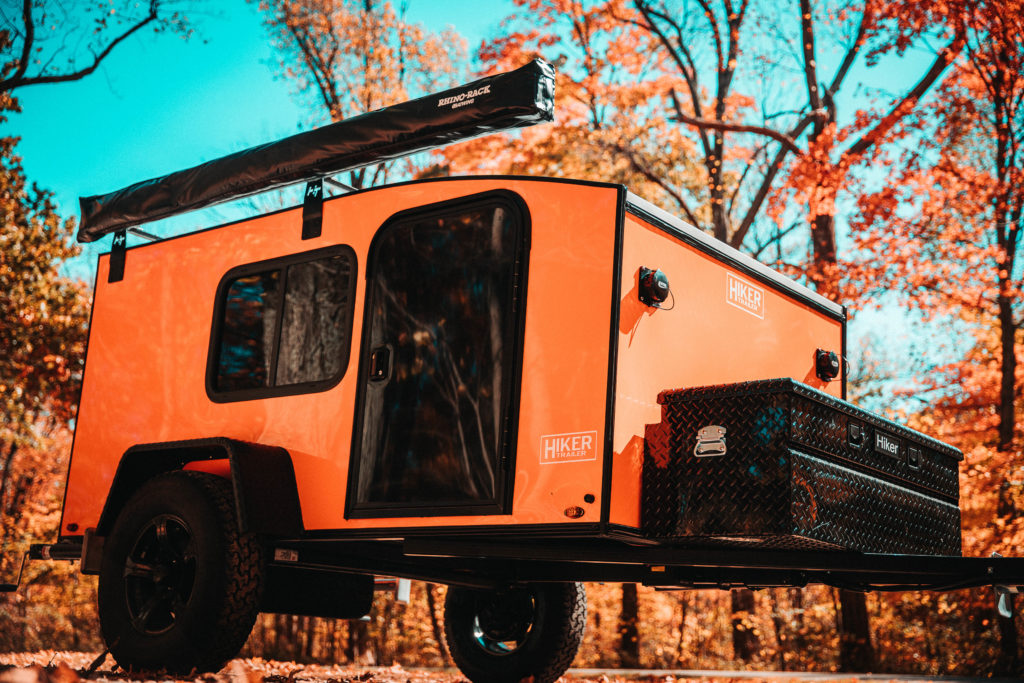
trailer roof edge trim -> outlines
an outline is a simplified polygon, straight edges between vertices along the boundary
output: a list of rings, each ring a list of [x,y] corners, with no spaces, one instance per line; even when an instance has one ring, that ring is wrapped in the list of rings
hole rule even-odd
[[[542,60],[536,60],[518,69],[486,77],[461,86],[360,115],[273,142],[260,145],[186,169],[133,184],[109,193],[80,198],[81,218],[77,241],[92,242],[107,234],[166,217],[280,187],[412,154],[453,142],[554,120],[554,68]]]
[[[641,214],[646,214],[675,231],[680,237],[730,261],[761,279],[775,284],[793,293],[817,307],[825,310],[840,319],[846,319],[844,307],[788,277],[777,272],[748,255],[692,226],[677,217],[629,191],[627,197],[627,208],[634,208]]]

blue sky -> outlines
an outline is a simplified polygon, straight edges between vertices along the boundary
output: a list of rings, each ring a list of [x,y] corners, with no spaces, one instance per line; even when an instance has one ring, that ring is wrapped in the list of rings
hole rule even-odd
[[[20,150],[28,178],[53,192],[63,215],[78,215],[78,197],[108,192],[138,181],[172,172],[312,127],[311,116],[299,106],[293,92],[294,84],[275,75],[275,57],[255,3],[242,0],[210,0],[196,4],[198,35],[187,42],[174,35],[137,34],[118,47],[93,75],[76,82],[23,88],[16,93],[24,113],[11,115],[3,133],[21,136]],[[466,38],[472,54],[483,39],[499,35],[501,20],[513,11],[513,0],[408,0],[408,18],[435,32],[451,27]],[[229,205],[146,227],[161,235],[241,218],[239,208]],[[911,69],[878,69],[868,81],[901,89],[903,81],[920,73],[920,54],[910,57]],[[848,115],[869,98],[863,91],[844,92],[840,108]],[[89,248],[84,262],[90,263],[98,249],[106,250],[109,238]],[[89,266],[80,270],[78,260],[72,267],[73,274],[88,277]]]
[[[78,197],[107,192],[144,179],[185,168],[251,146],[285,137],[310,127],[310,116],[296,103],[291,82],[275,77],[273,51],[255,5],[241,0],[218,0],[200,5],[199,35],[188,41],[172,35],[138,34],[119,46],[95,73],[77,82],[23,88],[16,93],[23,110],[3,125],[3,133],[22,137],[18,148],[28,179],[53,192],[62,215],[78,215]],[[497,34],[499,23],[512,9],[511,0],[410,0],[407,18],[437,32],[451,26],[468,40],[471,51],[486,37]],[[228,209],[199,220],[219,221],[232,217]],[[109,237],[88,251],[107,250]],[[85,277],[78,267],[73,273]]]
[[[78,196],[99,194],[213,159],[258,144],[278,139],[310,127],[310,115],[297,104],[292,83],[275,76],[273,51],[255,5],[244,0],[210,0],[200,4],[199,35],[187,42],[176,36],[147,33],[134,36],[116,49],[94,74],[77,82],[24,88],[16,93],[24,112],[11,115],[0,134],[22,136],[19,147],[28,179],[54,192],[62,215],[78,215]],[[435,32],[451,26],[467,39],[471,54],[483,39],[499,35],[501,20],[513,11],[513,0],[408,0],[408,18]],[[250,207],[229,204],[147,225],[145,229],[169,235],[232,220],[253,213]],[[919,74],[932,56],[912,53],[907,61],[894,68],[880,67],[869,81],[898,91]],[[109,249],[109,237],[86,247],[84,255],[68,264],[67,273],[91,282],[96,254]],[[891,323],[872,324],[885,315],[866,313],[851,330],[851,346],[857,346],[857,329],[891,329]],[[860,90],[841,105],[849,113],[869,98]]]

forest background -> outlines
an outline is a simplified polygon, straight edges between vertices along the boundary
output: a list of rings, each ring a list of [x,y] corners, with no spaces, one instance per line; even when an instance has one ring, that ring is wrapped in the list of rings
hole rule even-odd
[[[290,86],[309,127],[384,106],[543,56],[558,67],[556,122],[346,174],[343,181],[359,188],[406,178],[473,173],[553,175],[618,182],[728,243],[849,306],[860,343],[851,352],[851,398],[963,449],[960,475],[964,549],[969,555],[1024,555],[1024,464],[1021,420],[1022,270],[1020,235],[1024,222],[1024,5],[1021,0],[983,1],[517,0],[501,5],[508,15],[471,49],[454,27],[436,33],[414,18],[409,6],[373,0],[249,0],[264,24],[277,75]],[[0,4],[0,306],[0,510],[4,579],[13,576],[15,553],[31,542],[52,541],[58,521],[82,367],[90,296],[86,276],[95,252],[83,256],[71,237],[76,222],[25,169],[10,125],[20,116],[19,95],[93,76],[124,43],[178,35],[182,52],[197,49],[216,4],[173,0],[6,0]],[[1020,620],[997,616],[992,590],[863,594],[821,588],[657,593],[637,586],[587,585],[591,623],[576,666],[742,668],[980,674],[1023,673]],[[444,587],[417,583],[407,604],[380,593],[368,622],[262,615],[246,647],[247,654],[299,660],[416,665],[447,664],[439,623]],[[99,649],[94,580],[61,563],[32,563],[18,592],[0,597],[0,650]],[[295,203],[287,192],[188,219],[217,223],[237,212]],[[183,225],[169,220],[146,229],[171,235]]]

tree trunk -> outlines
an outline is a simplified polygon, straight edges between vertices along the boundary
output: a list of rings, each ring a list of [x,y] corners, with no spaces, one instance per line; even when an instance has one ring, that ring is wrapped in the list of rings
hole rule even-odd
[[[864,593],[840,590],[840,616],[837,620],[840,639],[840,671],[868,672],[874,669],[874,654],[870,634],[870,623]],[[813,249],[813,275],[818,292],[824,296],[835,299],[839,286],[836,276],[837,255],[835,237],[835,220],[833,215],[820,213],[813,217],[811,226]],[[818,188],[822,192],[826,192],[826,188]]]
[[[778,670],[783,671],[787,669],[785,654],[788,643],[788,637],[786,631],[786,625],[781,612],[782,608],[778,596],[782,589],[771,589],[769,594],[772,609],[771,616],[776,636],[777,650],[776,657]]]
[[[1001,292],[1008,291],[1009,287],[1003,287],[1001,283],[998,299],[1000,332],[1001,362],[1000,372],[1001,376],[999,410],[999,450],[1008,451],[1012,448],[1015,432],[1015,408],[1016,394],[1015,390],[1016,370],[1015,335],[1014,316],[1011,297]]]
[[[349,636],[346,651],[346,657],[349,663],[354,664],[362,664],[364,659],[369,639],[368,623],[361,620],[351,620],[349,623]]]
[[[813,265],[811,277],[819,294],[831,299],[835,299],[838,291],[838,283],[835,277],[835,269],[837,262],[837,252],[835,238],[835,223],[834,216],[829,214],[820,214],[813,217],[811,224],[811,230],[813,250]]]
[[[1011,618],[1004,617],[996,611],[996,620],[1000,638],[1000,654],[996,672],[1001,675],[1017,675],[1024,672],[1024,661],[1021,660],[1018,643],[1018,635],[1014,605],[1014,595],[1009,595]],[[1016,503],[1019,485],[1005,480],[1000,486],[996,512],[997,518],[1007,519],[1022,514]]]
[[[622,583],[621,606],[619,625],[619,641],[620,663],[623,668],[639,668],[638,600],[637,586],[633,583]]]
[[[431,583],[426,583],[425,588],[428,611],[430,617],[433,636],[437,645],[439,653],[445,666],[450,666],[452,665],[446,645],[444,640],[442,627],[437,615],[437,609],[434,591],[435,585]]]
[[[302,622],[302,628],[304,632],[301,655],[301,661],[309,663],[313,661],[313,657],[315,648],[316,632],[317,619],[312,617],[303,617]]]
[[[732,589],[731,594],[731,608],[732,640],[734,657],[745,662],[752,660],[759,650],[759,640],[753,625],[754,599],[753,591],[746,589]]]
[[[685,644],[687,606],[689,598],[689,594],[684,592],[679,595],[679,636],[676,651],[676,665],[683,664],[690,659],[686,657]]]
[[[333,664],[337,661],[338,625],[338,621],[334,617],[325,621],[327,642],[325,649],[325,658],[327,663]]]
[[[5,455],[2,467],[0,470],[0,511],[7,511],[7,507],[2,504],[6,496],[4,496],[11,471],[11,467],[13,459],[18,449],[17,443],[12,441],[9,446]]]
[[[1000,654],[996,671],[998,675],[1012,676],[1024,673],[1024,667],[1020,657],[1018,643],[1018,634],[1015,620],[1014,607],[1014,595],[1008,595],[1012,616],[1008,619],[997,612],[997,622],[1000,638]]]
[[[729,239],[727,217],[724,194],[721,189],[713,189],[711,193],[712,209],[712,217],[713,233],[715,238],[727,244]],[[712,181],[721,183],[721,178],[717,177]],[[716,187],[720,188],[721,184]]]
[[[866,605],[866,597],[864,593],[845,590],[840,590],[840,617],[839,621],[840,641],[840,671],[865,673],[873,671],[875,665],[873,648],[871,640],[869,618]]]
[[[373,642],[374,658],[374,664],[378,666],[390,666],[393,662],[394,653],[391,632],[396,604],[394,596],[390,596],[385,600],[381,615],[381,625],[377,635]]]
[[[272,658],[282,660],[287,659],[286,652],[287,642],[289,630],[287,620],[290,618],[282,614],[276,614],[274,617],[274,626],[273,630],[274,636],[274,642],[272,652]]]
[[[794,615],[795,625],[794,634],[792,640],[792,655],[793,670],[801,670],[803,666],[804,653],[806,648],[803,589],[798,587],[789,589],[790,604]]]

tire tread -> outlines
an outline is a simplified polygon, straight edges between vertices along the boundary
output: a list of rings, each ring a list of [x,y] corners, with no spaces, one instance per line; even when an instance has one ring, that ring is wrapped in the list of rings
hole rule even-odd
[[[264,562],[262,545],[254,534],[239,531],[233,492],[229,481],[217,476],[200,472],[182,471],[202,487],[215,507],[221,520],[228,554],[228,566],[235,570],[229,572],[225,603],[218,617],[217,630],[218,640],[211,648],[205,664],[199,668],[214,670],[220,668],[237,654],[249,636],[258,613],[261,594]]]
[[[216,602],[190,605],[194,620],[197,616],[211,628],[204,630],[204,639],[183,651],[162,636],[130,636],[131,644],[123,642],[118,629],[128,627],[123,621],[123,605],[117,577],[123,559],[116,556],[105,557],[100,577],[99,608],[101,630],[110,650],[122,668],[133,671],[158,670],[180,674],[215,671],[236,655],[245,643],[258,614],[265,577],[265,562],[263,544],[255,534],[240,532],[231,482],[210,473],[185,470],[176,470],[156,476],[144,483],[126,503],[107,542],[108,550],[124,541],[113,542],[125,522],[129,530],[138,523],[139,515],[152,514],[153,506],[145,501],[174,499],[184,495],[193,500],[203,499],[207,505],[194,518],[192,523],[218,538],[216,556],[223,565],[218,581]],[[105,620],[109,616],[112,628],[107,627]],[[223,595],[218,583],[223,580]]]
[[[503,655],[488,654],[469,641],[468,630],[472,623],[473,591],[450,586],[445,605],[445,639],[452,659],[466,677],[475,683],[514,683],[532,676],[533,683],[553,683],[570,667],[580,647],[586,626],[587,605],[585,588],[580,582],[535,584],[536,597],[544,600],[544,616],[540,624],[533,625],[540,630],[532,644],[524,646],[525,650]]]

